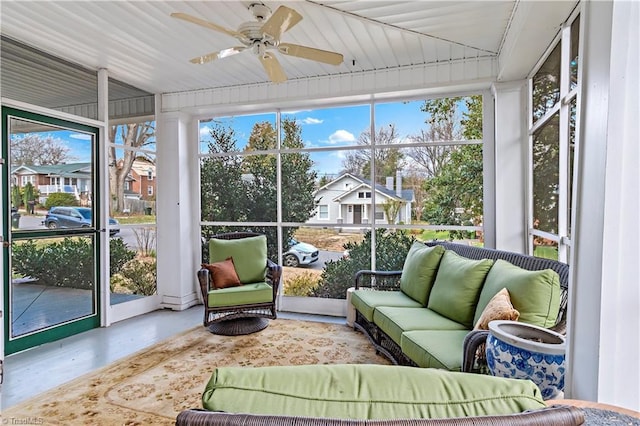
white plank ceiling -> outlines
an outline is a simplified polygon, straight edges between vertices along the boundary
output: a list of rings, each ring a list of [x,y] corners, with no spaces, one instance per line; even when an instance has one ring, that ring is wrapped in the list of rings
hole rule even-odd
[[[248,9],[252,1],[2,1],[0,20],[2,35],[92,70],[108,68],[110,77],[151,93],[168,93],[265,83],[268,79],[257,58],[248,52],[200,65],[189,63],[190,58],[238,45],[233,37],[171,17],[171,12],[184,12],[234,30],[243,22],[254,19]],[[315,0],[303,1],[263,2],[273,11],[280,5],[285,5],[298,11],[303,17],[302,21],[281,37],[282,41],[343,53],[345,60],[343,64],[335,66],[283,55],[276,54],[289,80],[332,75],[365,72],[475,58],[498,57],[519,1],[391,1]]]

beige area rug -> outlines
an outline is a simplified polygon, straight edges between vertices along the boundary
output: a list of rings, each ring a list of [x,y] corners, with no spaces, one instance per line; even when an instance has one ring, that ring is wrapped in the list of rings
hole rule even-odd
[[[258,366],[283,365],[357,363],[389,364],[386,358],[376,355],[372,345],[362,334],[345,325],[280,319],[272,320],[265,330],[245,336],[215,336],[203,327],[198,327],[167,340],[8,409],[1,414],[3,419],[30,419],[33,424],[56,425],[173,425],[177,414],[184,409],[201,407],[201,394],[214,369],[218,366],[245,366],[249,368]]]

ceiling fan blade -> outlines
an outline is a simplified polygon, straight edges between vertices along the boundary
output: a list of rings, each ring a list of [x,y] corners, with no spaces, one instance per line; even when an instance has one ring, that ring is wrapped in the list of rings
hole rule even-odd
[[[321,62],[333,65],[340,65],[343,61],[343,55],[339,53],[304,46],[287,43],[281,43],[277,46],[279,51],[284,54]]]
[[[295,10],[281,5],[270,17],[264,24],[261,29],[262,33],[274,38],[275,40],[279,40],[281,35],[302,20],[302,16]]]
[[[284,72],[280,64],[274,55],[266,51],[263,55],[259,55],[259,58],[267,74],[272,82],[276,83],[280,83],[286,81],[287,77]]]
[[[190,60],[191,63],[198,64],[202,64],[218,59],[220,59],[234,55],[243,51],[247,48],[243,46],[236,46],[216,52],[205,55],[196,57]]]
[[[246,40],[245,36],[241,33],[213,23],[193,16],[185,13],[176,12],[178,13],[172,13],[171,16],[175,18],[184,20],[216,31],[221,32],[234,37],[240,40]]]

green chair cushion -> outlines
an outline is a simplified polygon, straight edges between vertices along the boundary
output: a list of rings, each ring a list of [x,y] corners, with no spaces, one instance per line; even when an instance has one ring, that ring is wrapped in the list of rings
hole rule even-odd
[[[471,329],[473,325],[473,320],[480,292],[486,276],[493,264],[491,259],[472,260],[459,255],[453,251],[447,249],[442,258],[427,306],[429,308],[452,320],[464,325],[466,329]]]
[[[271,286],[265,282],[258,282],[235,287],[231,287],[208,291],[207,303],[209,307],[217,307],[236,306],[248,304],[263,303],[273,302],[273,290]]]
[[[411,308],[419,308],[423,307],[420,303],[414,300],[401,291],[382,291],[358,289],[354,291],[351,296],[351,303],[369,322],[373,322],[373,317],[374,309],[379,306],[389,306]]]
[[[528,271],[503,260],[497,260],[487,276],[485,284],[481,292],[475,315],[474,323],[479,319],[484,309],[494,295],[498,293],[502,288],[507,288],[513,307],[520,312],[519,321],[547,328],[555,325],[559,311],[561,290],[559,277],[557,273],[550,269],[535,271]]]
[[[465,330],[464,326],[437,313],[429,309],[425,308],[410,309],[399,307],[377,307],[374,311],[373,319],[375,324],[400,346],[402,333],[411,330]]]
[[[400,289],[409,296],[423,305],[426,306],[429,296],[440,262],[445,250],[442,246],[428,247],[423,243],[415,241],[412,245],[405,259],[400,280]]]
[[[202,396],[203,407],[208,410],[263,415],[302,416],[320,418],[366,419],[397,419],[442,418],[512,414],[546,407],[539,389],[532,381],[501,378],[491,376],[402,366],[390,366],[361,364],[353,365],[308,365],[253,367],[219,367],[213,373]]]
[[[222,261],[230,257],[233,259],[236,271],[242,284],[260,282],[265,281],[267,258],[267,243],[266,236],[261,235],[259,236],[228,240],[218,239],[214,238],[210,239],[209,246],[210,263]]]
[[[436,368],[457,371],[461,370],[463,354],[463,345],[464,339],[469,332],[468,330],[416,330],[403,333],[401,337],[400,346],[403,353],[420,367],[425,368]]]

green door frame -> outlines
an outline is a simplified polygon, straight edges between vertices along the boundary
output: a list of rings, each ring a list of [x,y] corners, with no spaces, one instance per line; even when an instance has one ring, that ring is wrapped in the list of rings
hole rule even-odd
[[[11,282],[11,259],[10,250],[5,247],[3,254],[4,275],[3,280],[5,284],[3,288],[4,296],[4,354],[7,355],[95,328],[100,326],[101,310],[100,254],[99,250],[102,234],[99,230],[100,218],[100,199],[98,188],[100,188],[99,155],[100,128],[13,108],[2,106],[2,150],[1,155],[5,162],[1,179],[2,190],[3,235],[9,236],[13,239],[11,224],[9,183],[11,168],[9,161],[9,119],[14,118],[29,120],[63,128],[94,134],[94,145],[92,155],[92,185],[94,218],[95,230],[90,234],[94,236],[93,242],[95,267],[94,274],[94,292],[95,308],[93,313],[89,316],[58,325],[54,325],[46,329],[11,340],[10,335],[11,328],[9,310],[10,306],[9,289]],[[58,236],[62,234],[75,235],[88,235],[85,231],[79,233],[78,230],[58,231],[41,230],[43,231],[22,231],[16,240],[24,240],[36,237]]]

